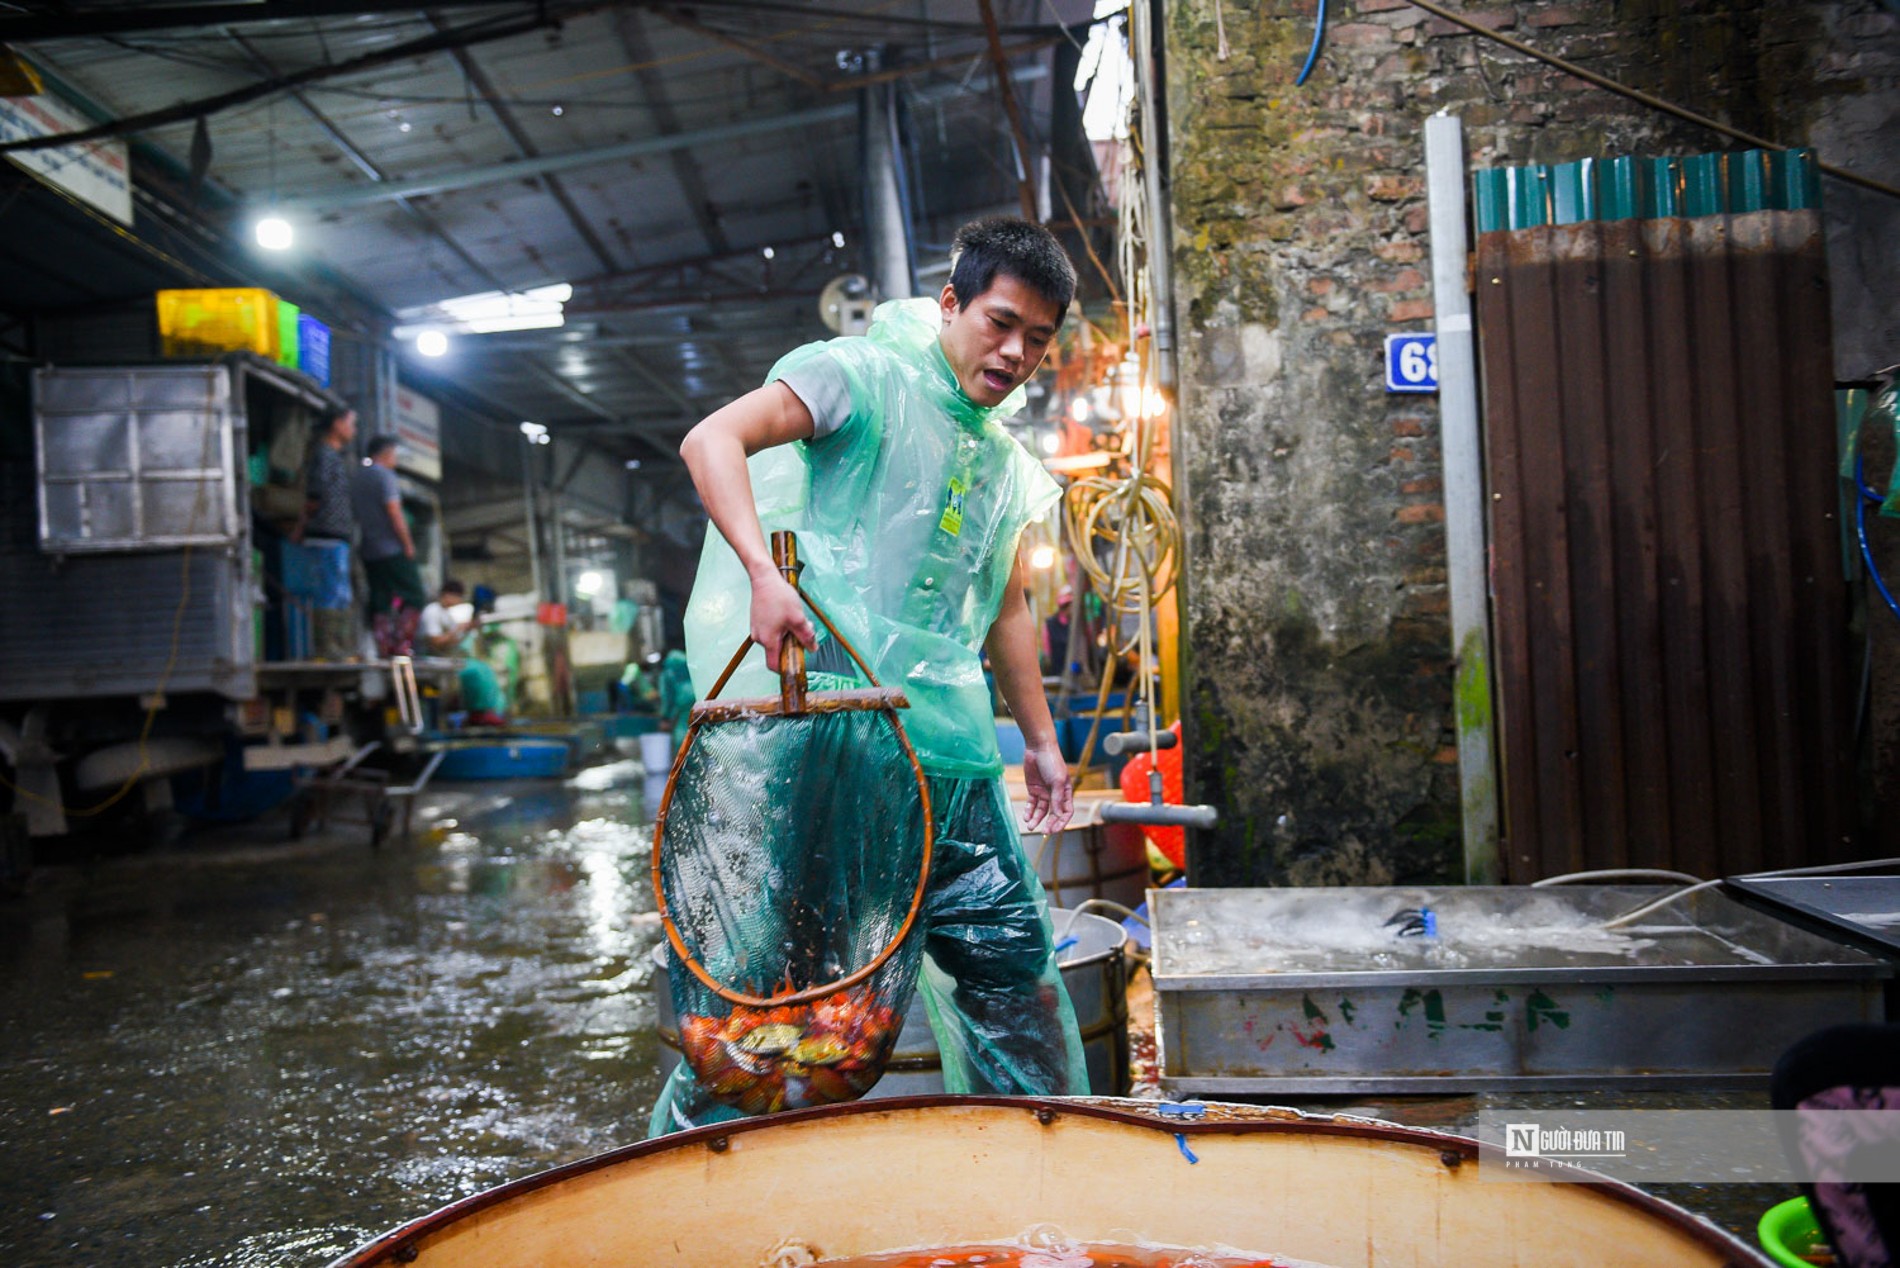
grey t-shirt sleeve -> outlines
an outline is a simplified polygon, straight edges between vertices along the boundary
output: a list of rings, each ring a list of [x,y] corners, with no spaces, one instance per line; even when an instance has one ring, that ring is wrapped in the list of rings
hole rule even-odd
[[[812,417],[814,425],[814,439],[831,435],[845,425],[853,411],[848,379],[842,368],[828,356],[813,356],[782,375],[779,381],[785,383],[806,406]]]

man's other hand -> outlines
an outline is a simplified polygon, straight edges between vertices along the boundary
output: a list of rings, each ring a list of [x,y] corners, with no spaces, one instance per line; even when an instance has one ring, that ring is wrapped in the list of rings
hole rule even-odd
[[[803,600],[795,589],[774,570],[752,577],[752,597],[750,611],[750,631],[753,638],[764,650],[768,666],[777,671],[780,667],[780,651],[783,640],[788,634],[808,650],[815,645],[815,633]]]
[[[1068,824],[1073,812],[1073,786],[1066,763],[1055,742],[1051,742],[1026,749],[1023,763],[1028,806],[1024,830],[1049,835],[1062,831]]]

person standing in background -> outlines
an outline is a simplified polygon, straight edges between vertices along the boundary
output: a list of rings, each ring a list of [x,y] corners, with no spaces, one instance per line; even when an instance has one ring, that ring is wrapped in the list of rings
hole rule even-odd
[[[308,473],[306,513],[297,538],[308,564],[313,616],[313,655],[322,660],[347,660],[355,654],[350,567],[350,545],[356,526],[346,452],[356,434],[357,413],[343,406],[328,410],[319,424]]]
[[[395,470],[398,454],[396,438],[379,434],[368,442],[363,465],[353,474],[351,490],[353,512],[360,531],[359,554],[368,582],[368,614],[372,623],[386,617],[399,647],[390,650],[405,653],[413,640],[416,623],[429,600],[416,558],[416,549],[402,506],[401,488]]]

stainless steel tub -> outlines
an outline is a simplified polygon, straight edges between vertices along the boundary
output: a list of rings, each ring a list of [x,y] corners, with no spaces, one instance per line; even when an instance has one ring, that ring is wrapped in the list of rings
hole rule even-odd
[[[1074,907],[1091,898],[1107,899],[1133,909],[1141,903],[1151,878],[1146,843],[1139,825],[1100,822],[1099,807],[1105,803],[1122,801],[1119,791],[1078,791],[1073,825],[1051,840],[1038,833],[1022,833],[1023,850],[1036,869],[1052,907]],[[1020,824],[1025,806],[1016,806]]]
[[[1510,1087],[1579,1088],[1764,1084],[1776,1059],[1791,1043],[1829,1024],[1880,1019],[1885,963],[1763,915],[1706,889],[1613,935],[1601,923],[1671,891],[1669,887],[1601,886],[1533,889],[1520,887],[1171,890],[1151,892],[1160,1073],[1164,1087],[1176,1094],[1434,1092]],[[1400,937],[1383,923],[1394,911],[1422,908],[1435,913],[1438,937]]]

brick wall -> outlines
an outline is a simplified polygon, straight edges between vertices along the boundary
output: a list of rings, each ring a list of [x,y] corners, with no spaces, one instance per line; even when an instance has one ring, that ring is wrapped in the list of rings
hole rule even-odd
[[[1384,394],[1381,345],[1387,332],[1429,329],[1432,312],[1422,151],[1423,119],[1444,107],[1463,115],[1472,166],[1568,161],[1592,155],[1693,153],[1740,147],[1520,56],[1398,0],[1334,0],[1325,52],[1305,87],[1293,86],[1312,34],[1312,0],[1219,0],[1231,56],[1217,57],[1216,0],[1170,0],[1163,15],[1181,387],[1177,445],[1189,573],[1184,626],[1191,793],[1225,808],[1223,827],[1196,842],[1197,884],[1370,883],[1454,878],[1462,872],[1436,399]],[[1456,4],[1448,7],[1634,86],[1787,144],[1819,143],[1824,158],[1900,181],[1900,20],[1877,3],[1705,3],[1646,0]],[[1900,204],[1826,183],[1842,373],[1859,374],[1900,359]]]

